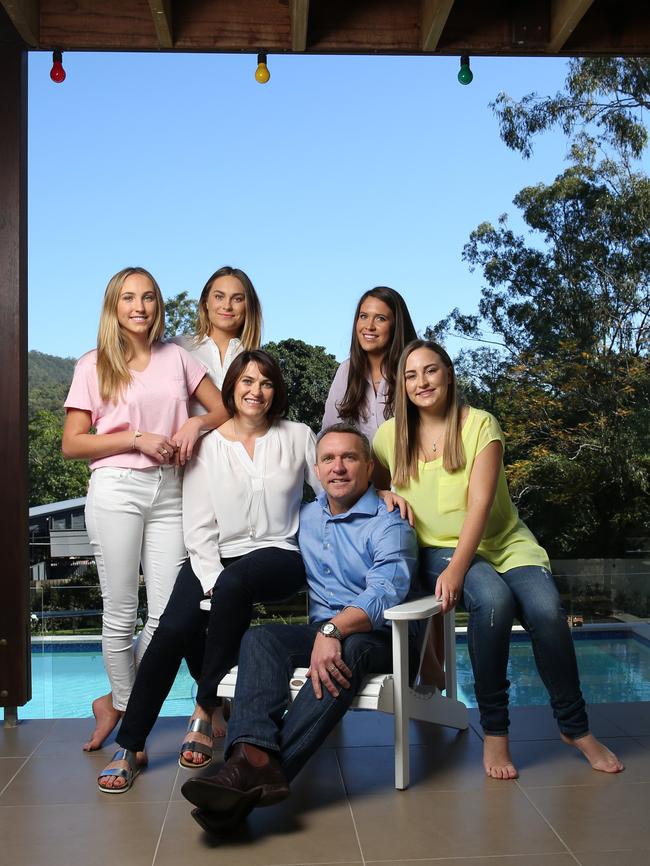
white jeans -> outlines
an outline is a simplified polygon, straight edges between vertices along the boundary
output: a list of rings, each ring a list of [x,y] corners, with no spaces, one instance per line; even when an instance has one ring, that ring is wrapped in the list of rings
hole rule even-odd
[[[103,600],[102,648],[105,667],[111,684],[113,705],[118,710],[125,710],[134,683],[136,668],[149,643],[167,603],[178,572],[186,556],[182,530],[181,497],[181,474],[171,466],[143,470],[102,467],[92,472],[85,509],[86,524],[90,542],[96,561]],[[140,564],[144,576],[147,595],[148,616],[145,626],[134,645],[133,639],[137,617]]]

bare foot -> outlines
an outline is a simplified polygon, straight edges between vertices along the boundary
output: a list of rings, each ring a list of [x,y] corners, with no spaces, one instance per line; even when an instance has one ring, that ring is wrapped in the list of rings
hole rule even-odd
[[[607,773],[617,773],[621,772],[625,769],[624,765],[613,752],[600,742],[590,732],[586,735],[576,739],[572,739],[562,734],[560,735],[563,742],[576,748],[582,753],[589,762],[592,768],[599,771]]]
[[[95,728],[88,742],[83,745],[83,750],[88,751],[96,750],[102,747],[103,743],[111,733],[122,717],[123,712],[114,708],[112,701],[112,694],[109,693],[94,700],[92,704],[92,709],[96,723]]]
[[[227,724],[224,714],[223,706],[219,706],[214,708],[211,719],[213,735],[216,738],[222,738],[226,736]]]
[[[118,789],[126,786],[127,782],[125,778],[119,776],[107,775],[102,775],[98,777],[98,783],[101,788],[113,788]],[[114,769],[120,769],[129,770],[129,765],[127,761],[123,760],[111,761],[105,768],[105,770]],[[146,751],[136,752],[136,761],[139,768],[145,767],[148,762]]]
[[[184,750],[181,754],[187,765],[200,767],[212,760],[206,755],[201,752]],[[217,710],[206,712],[197,703],[189,722],[199,719],[206,722],[214,728],[214,714]],[[212,747],[212,737],[204,734],[198,731],[186,734],[185,739],[200,743],[211,749]],[[222,720],[223,722],[223,717],[221,708],[217,708]],[[224,732],[221,736],[225,736],[225,722],[224,725]]]
[[[509,740],[507,736],[494,736],[485,734],[484,739],[483,760],[486,773],[490,778],[502,780],[512,780],[518,778],[518,772],[512,761],[511,755],[509,749]]]

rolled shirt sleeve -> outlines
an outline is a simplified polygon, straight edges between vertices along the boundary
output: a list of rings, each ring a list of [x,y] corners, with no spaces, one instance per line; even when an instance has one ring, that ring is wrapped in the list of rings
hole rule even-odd
[[[407,522],[399,516],[399,512],[395,511],[397,519],[373,533],[373,562],[365,577],[365,588],[348,607],[356,607],[365,611],[374,628],[379,628],[385,624],[384,614],[385,610],[400,603],[406,598],[417,560],[417,544],[414,532]]]

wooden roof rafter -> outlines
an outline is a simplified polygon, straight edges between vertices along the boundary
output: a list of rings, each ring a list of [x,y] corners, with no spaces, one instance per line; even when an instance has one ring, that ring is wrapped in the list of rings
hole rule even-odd
[[[0,0],[0,4],[4,9],[20,37],[29,47],[38,47],[40,39],[40,5],[39,0]]]
[[[133,51],[312,53],[327,54],[417,54],[489,56],[616,55],[650,56],[650,0],[445,0],[245,0],[103,0],[0,0],[0,43],[22,43],[25,47],[44,50]]]
[[[310,0],[289,0],[289,4],[291,24],[291,47],[293,52],[305,52],[308,42],[308,21]]]
[[[420,47],[423,52],[435,51],[437,48],[448,18],[454,4],[455,0],[422,0],[421,9],[421,22],[420,26],[421,34],[421,40]]]
[[[161,48],[171,49],[174,45],[172,23],[172,0],[148,0],[159,44]]]
[[[550,28],[549,49],[552,53],[561,51],[569,38],[592,5],[595,0],[553,0],[550,12]]]

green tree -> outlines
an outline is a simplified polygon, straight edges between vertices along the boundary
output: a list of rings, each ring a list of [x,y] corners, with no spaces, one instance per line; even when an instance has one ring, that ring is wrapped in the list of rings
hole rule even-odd
[[[336,359],[321,346],[313,346],[297,339],[287,339],[279,342],[269,342],[262,347],[277,360],[282,370],[289,397],[289,419],[306,423],[316,432],[320,430],[325,402],[331,382],[338,366]]]
[[[89,473],[88,465],[83,462],[65,460],[61,452],[62,420],[56,413],[43,410],[36,413],[29,424],[29,505],[39,505],[79,497],[86,495]]]
[[[188,292],[183,291],[165,301],[165,328],[164,337],[168,338],[183,334],[195,333],[198,313],[198,306],[197,301],[189,298]]]
[[[638,158],[647,143],[648,135],[640,110],[650,108],[650,60],[646,58],[593,57],[571,59],[564,89],[553,96],[540,96],[536,93],[528,94],[517,102],[505,93],[500,93],[492,106],[499,120],[501,137],[508,147],[521,153],[526,158],[531,157],[533,136],[558,125],[567,137],[573,141],[580,139],[611,146],[618,152]]]
[[[440,335],[451,330],[477,340],[488,339],[500,347],[466,351],[461,355],[459,373],[469,386],[471,399],[495,412],[508,434],[509,484],[525,517],[553,555],[619,555],[625,551],[626,537],[650,532],[649,466],[650,396],[649,340],[650,336],[650,179],[631,169],[628,157],[595,161],[594,149],[573,150],[573,163],[551,183],[524,188],[515,199],[532,237],[515,234],[503,216],[496,226],[484,222],[472,234],[463,255],[472,268],[481,268],[485,281],[477,314],[467,315],[455,310],[431,330]]]

